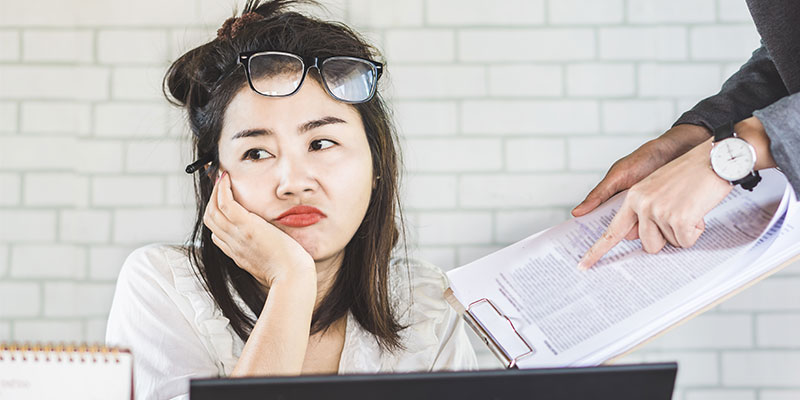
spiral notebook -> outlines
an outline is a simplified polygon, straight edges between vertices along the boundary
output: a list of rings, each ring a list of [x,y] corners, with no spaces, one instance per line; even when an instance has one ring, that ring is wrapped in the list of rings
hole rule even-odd
[[[12,399],[17,400],[58,398],[67,399],[81,399],[128,400],[133,399],[133,367],[132,354],[128,350],[99,346],[51,344],[21,345],[10,343],[0,343],[0,400]]]

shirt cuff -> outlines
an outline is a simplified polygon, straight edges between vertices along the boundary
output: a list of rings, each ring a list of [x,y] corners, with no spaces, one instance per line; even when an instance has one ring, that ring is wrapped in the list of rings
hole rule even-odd
[[[800,93],[794,93],[760,110],[755,111],[753,115],[757,117],[763,125],[770,140],[770,152],[776,164],[786,176],[793,188],[797,197],[800,198]]]

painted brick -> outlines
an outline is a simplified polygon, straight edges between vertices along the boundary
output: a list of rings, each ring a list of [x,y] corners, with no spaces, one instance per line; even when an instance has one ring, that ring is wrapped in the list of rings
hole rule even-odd
[[[164,136],[167,130],[167,107],[162,104],[152,103],[127,103],[118,102],[114,103],[104,104],[95,106],[94,123],[94,133],[98,136],[125,137],[143,137]]]
[[[36,283],[20,283],[0,282],[0,318],[27,317],[38,316],[40,307],[40,286]]]
[[[0,322],[0,340],[4,341],[9,342],[12,340],[11,329],[10,323],[6,322]]]
[[[79,343],[84,342],[83,331],[83,325],[81,321],[71,319],[69,320],[25,320],[15,322],[14,331],[14,335],[15,341],[22,342],[39,342],[62,343],[66,342]]]
[[[127,147],[125,159],[125,171],[130,172],[155,173],[159,172],[174,173],[180,173],[184,171],[186,165],[193,161],[190,155],[191,153],[190,144],[175,140],[158,139],[159,140],[129,142]]]
[[[384,55],[390,60],[395,63],[410,62],[450,62],[455,60],[455,35],[453,31],[447,30],[414,29],[412,30],[391,30],[386,33]]]
[[[166,68],[156,67],[116,67],[111,74],[111,95],[113,99],[138,100],[150,100],[159,101],[164,98],[162,91],[162,80],[166,72]]]
[[[582,174],[576,173],[566,174],[552,173],[550,174],[529,174],[521,175],[499,174],[476,174],[462,177],[460,187],[460,203],[462,207],[469,207],[493,209],[502,209],[523,207],[576,206],[594,186],[599,180],[601,174]]]
[[[646,142],[646,138],[630,137],[600,137],[596,138],[588,138],[568,139],[569,157],[568,164],[570,170],[589,170],[606,171],[617,160],[628,154]]]
[[[29,65],[21,66],[7,65],[0,67],[0,98],[13,99],[35,99],[45,97],[55,100],[101,100],[107,98],[108,90],[108,69],[90,66],[49,66]]]
[[[403,193],[404,195],[402,204],[409,209],[432,209],[455,208],[457,195],[457,180],[455,176],[447,175],[406,175],[404,182]]]
[[[144,64],[163,64],[169,61],[167,56],[168,36],[165,31],[149,30],[105,30],[98,33],[97,43],[98,55],[98,62],[103,63]]]
[[[185,53],[192,49],[209,42],[216,38],[216,31],[207,29],[199,29],[191,27],[184,27],[171,30],[169,34],[169,47],[168,60],[175,60]],[[223,17],[214,19],[215,23],[219,20],[223,21],[233,14],[229,6],[227,14]],[[208,5],[220,5],[224,3],[220,2],[201,2],[201,7]]]
[[[85,249],[70,245],[14,245],[11,252],[11,276],[15,278],[36,278],[40,279],[53,278],[82,278],[85,274]]]
[[[57,283],[44,283],[44,312],[47,317],[72,317],[105,316],[109,312],[115,288],[115,284],[99,283],[86,283],[61,282]]]
[[[687,28],[678,26],[646,27],[626,27],[618,27],[600,28],[599,33],[599,58],[606,60],[684,60],[688,57],[687,38]]]
[[[632,64],[577,64],[567,66],[567,94],[571,96],[628,96],[633,94],[635,90],[635,70]]]
[[[9,206],[18,205],[20,202],[20,185],[21,179],[18,174],[10,173],[0,173],[0,206]]]
[[[18,32],[12,31],[0,31],[0,61],[14,61],[20,59],[20,36]]]
[[[428,213],[420,213],[418,234],[420,245],[468,244],[482,244],[491,240],[492,230],[492,217],[490,213],[484,212],[430,212]]]
[[[106,318],[94,318],[86,322],[86,336],[83,340],[88,343],[105,343],[105,338],[107,322]]]
[[[745,22],[752,23],[752,19],[746,3],[738,0],[717,0],[718,4],[719,20],[725,22]]]
[[[9,247],[6,245],[0,245],[0,278],[5,277],[7,273],[9,264]]]
[[[384,27],[407,26],[421,26],[423,22],[423,0],[413,0],[398,2],[384,2],[377,0],[350,0],[348,4],[350,23],[359,27]]]
[[[84,206],[88,204],[88,178],[72,173],[37,173],[35,174],[26,174],[24,181],[24,187],[23,200],[25,205],[42,206]]]
[[[148,208],[141,210],[117,210],[114,214],[113,242],[119,244],[140,244],[158,242],[182,243],[189,237],[194,221],[194,210],[189,210],[177,208]]]
[[[678,116],[674,109],[672,102],[664,100],[609,100],[601,103],[603,132],[614,134],[647,134],[652,135],[662,133],[671,127]]]
[[[550,134],[573,133],[593,133],[599,131],[599,107],[597,102],[588,100],[559,101],[522,101],[472,100],[463,102],[461,120],[462,131],[468,134]]]
[[[399,99],[418,98],[452,98],[484,96],[487,92],[486,85],[486,76],[484,67],[452,65],[454,66],[430,66],[426,67],[412,66],[396,66],[392,68],[391,79],[395,97]]]
[[[83,209],[85,210],[62,210],[60,215],[59,234],[60,241],[68,243],[79,243],[83,244],[102,243],[107,243],[110,239],[111,214],[107,211]]]
[[[712,22],[716,19],[715,0],[650,0],[648,1],[630,1],[627,3],[628,7],[628,21],[632,23],[663,23],[670,22],[681,23]]]
[[[494,96],[529,97],[535,96],[556,97],[563,95],[563,77],[562,68],[558,66],[524,65],[494,65],[489,67],[489,95]]]
[[[3,13],[0,13],[0,26],[94,26],[98,25],[107,26],[163,25],[194,24],[197,18],[195,3],[190,0],[172,0],[168,2],[157,0],[141,0],[134,3],[122,1],[99,1],[95,0],[78,4],[71,2],[54,2],[43,8],[41,3],[21,2],[3,4]],[[75,7],[80,7],[78,12]]]
[[[164,199],[164,182],[162,178],[158,177],[130,176],[118,176],[114,177],[98,177],[93,179],[92,184],[92,195],[91,193],[92,204],[98,206],[136,206],[155,205],[162,204]]]
[[[707,64],[694,64],[662,65],[647,63],[639,66],[639,95],[644,96],[707,96],[717,92],[721,83],[719,66]]]
[[[86,173],[117,173],[122,171],[124,154],[123,149],[123,143],[120,141],[99,140],[82,138],[77,140],[77,152],[73,166],[77,172]]]
[[[546,171],[563,170],[566,165],[566,148],[564,140],[558,139],[508,139],[505,144],[505,165],[507,170],[512,171]]]
[[[711,389],[688,389],[684,395],[684,400],[757,400],[756,392],[752,390],[733,390]]]
[[[798,260],[785,267],[779,271],[773,276],[777,277],[782,277],[795,276],[800,275],[800,260]]]
[[[549,8],[549,23],[554,24],[610,24],[622,22],[624,15],[624,7],[623,0],[557,0],[548,2]]]
[[[407,139],[404,151],[405,164],[408,171],[452,172],[473,171],[491,171],[501,169],[503,164],[502,147],[502,141],[495,139]]]
[[[91,108],[89,104],[72,102],[24,102],[21,107],[22,121],[21,131],[32,133],[42,133],[67,134],[71,135],[88,133],[90,129],[91,119]]]
[[[760,395],[759,400],[795,400],[800,398],[800,390],[778,390],[766,389],[760,391]]]
[[[714,349],[751,348],[754,341],[752,330],[752,317],[748,315],[730,314],[704,314],[691,320],[680,326],[668,332],[648,345],[649,349]]]
[[[32,171],[51,170],[69,170],[72,166],[72,158],[64,155],[74,154],[75,143],[73,139],[57,137],[0,137],[0,170]]]
[[[182,206],[186,208],[191,208],[195,207],[195,203],[193,182],[192,178],[184,174],[180,175],[173,175],[166,178],[166,205]]]
[[[504,243],[514,243],[542,230],[549,228],[565,221],[570,217],[567,211],[559,209],[550,209],[546,210],[520,211],[501,211],[496,214],[496,227],[495,237],[497,241]]]
[[[0,133],[6,133],[13,132],[17,131],[17,124],[18,107],[16,103],[8,102],[0,102]]]
[[[456,265],[456,256],[454,247],[434,246],[423,246],[415,252],[415,257],[433,264],[446,271],[455,267]]]
[[[56,61],[61,62],[70,62],[89,63],[93,61],[93,35],[91,31],[57,29],[59,30],[28,30],[23,33],[23,61],[46,62]]]
[[[456,133],[458,129],[458,107],[455,102],[437,101],[398,101],[393,104],[393,108],[399,132],[405,136],[412,136],[451,135]]]
[[[778,351],[761,351],[723,352],[722,357],[722,384],[729,387],[766,386],[771,386],[775,388],[788,388],[795,387],[800,379],[800,351],[791,351],[782,350]]]
[[[502,248],[502,246],[498,245],[471,245],[467,246],[460,246],[458,249],[458,265],[464,265],[471,262],[488,255]]]
[[[800,278],[784,278],[776,279],[767,279],[741,292],[720,306],[721,310],[754,311],[770,311],[793,310],[800,310],[800,291],[797,290],[800,284]]]
[[[458,33],[458,58],[463,61],[482,61],[496,63],[506,61],[558,61],[587,60],[595,57],[595,45],[596,39],[594,33],[591,29],[577,29],[512,30],[508,29],[484,30],[463,30]],[[524,44],[524,51],[520,51],[520,44]]]
[[[51,211],[35,211],[23,209],[15,210],[5,209],[0,211],[0,241],[5,242],[50,242],[55,240],[56,214]]]
[[[426,3],[426,15],[428,24],[454,26],[469,25],[497,25],[502,26],[539,24],[544,22],[544,0],[498,0],[490,2],[475,0],[433,0]]]
[[[130,253],[134,250],[134,246],[93,246],[89,252],[89,278],[94,281],[116,281],[120,270],[124,262]]]
[[[800,348],[800,315],[794,314],[767,314],[756,316],[756,340],[757,346],[762,348],[779,347]]]
[[[691,58],[698,60],[732,60],[744,62],[749,58],[752,52],[760,46],[760,37],[753,24],[741,26],[705,26],[692,28],[690,32],[691,48]]]
[[[643,352],[642,362],[669,362],[676,361],[679,365],[676,381],[676,386],[680,387],[689,386],[705,386],[718,385],[720,377],[719,358],[717,354],[712,352],[698,352]]]

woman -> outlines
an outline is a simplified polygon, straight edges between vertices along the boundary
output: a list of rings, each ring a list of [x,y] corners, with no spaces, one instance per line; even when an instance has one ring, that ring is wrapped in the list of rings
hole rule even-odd
[[[170,398],[187,394],[189,377],[409,371],[476,368],[476,359],[460,320],[441,297],[447,281],[439,269],[417,261],[390,257],[398,241],[397,201],[398,157],[388,113],[375,88],[384,66],[371,60],[377,53],[345,25],[321,21],[287,10],[288,1],[259,2],[250,0],[241,17],[227,20],[214,40],[185,54],[171,66],[164,81],[173,102],[187,109],[198,161],[187,167],[187,172],[200,171],[195,183],[199,211],[191,243],[183,248],[155,245],[136,250],[126,261],[120,274],[108,324],[107,343],[131,348],[135,357],[136,394],[145,398]]]

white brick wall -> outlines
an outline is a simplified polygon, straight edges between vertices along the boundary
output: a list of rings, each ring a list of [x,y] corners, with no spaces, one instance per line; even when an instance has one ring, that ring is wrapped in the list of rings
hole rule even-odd
[[[667,129],[682,111],[717,91],[721,82],[751,55],[759,40],[743,0],[326,0],[328,18],[344,19],[383,49],[389,69],[380,84],[392,106],[405,151],[403,194],[411,252],[446,269],[466,263],[569,217],[569,210],[586,195],[614,160]],[[63,0],[43,6],[35,2],[5,2],[0,17],[0,340],[102,340],[114,282],[124,259],[136,246],[157,241],[180,242],[189,235],[195,211],[190,179],[181,171],[190,160],[189,136],[180,113],[166,105],[161,94],[161,78],[172,59],[214,37],[221,22],[231,14],[235,1],[143,0],[136,2]],[[627,361],[679,361],[680,369],[675,400],[783,400],[800,398],[800,263],[740,294],[714,310],[670,332],[627,357]],[[476,341],[482,366],[497,367],[490,354]]]

